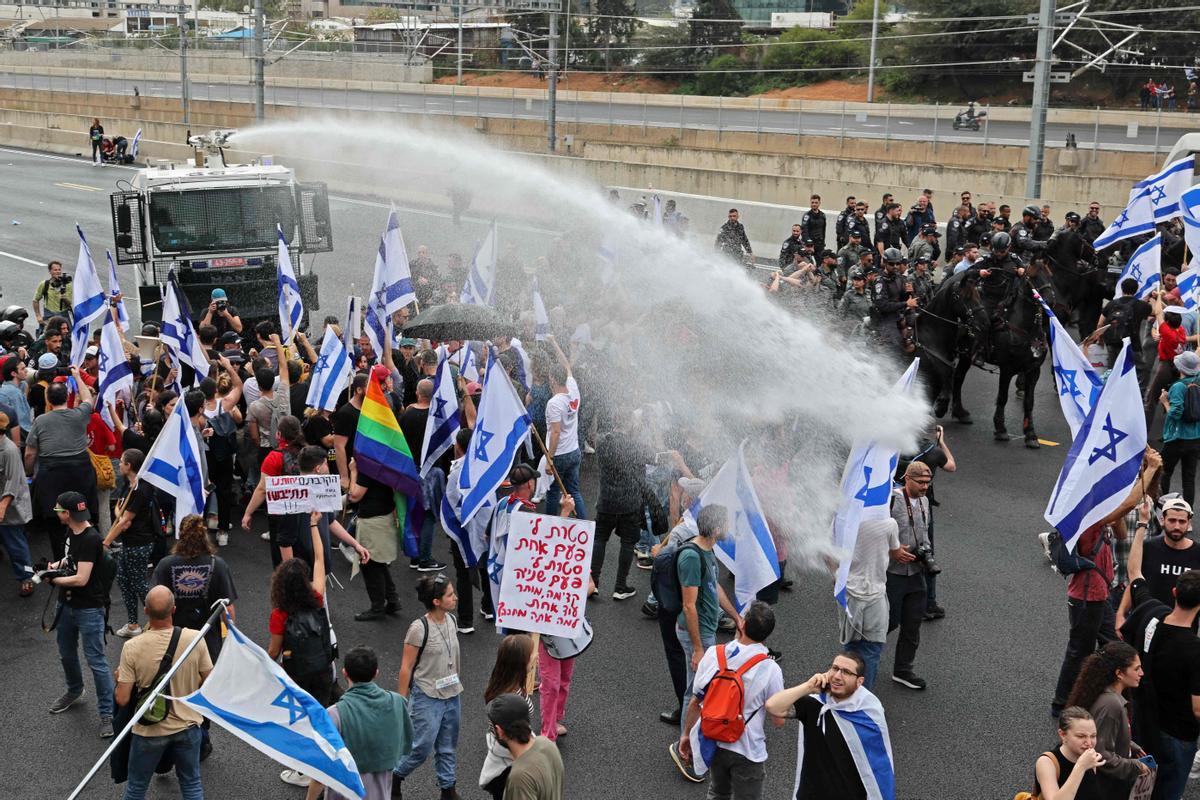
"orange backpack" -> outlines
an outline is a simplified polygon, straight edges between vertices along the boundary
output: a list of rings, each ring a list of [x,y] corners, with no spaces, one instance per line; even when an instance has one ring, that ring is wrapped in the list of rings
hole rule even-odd
[[[728,743],[735,742],[742,736],[748,719],[744,717],[745,689],[743,678],[744,674],[761,662],[768,659],[770,655],[760,653],[750,658],[735,671],[728,668],[725,647],[718,647],[716,653],[719,670],[708,684],[701,710],[700,727],[702,735],[713,741]]]

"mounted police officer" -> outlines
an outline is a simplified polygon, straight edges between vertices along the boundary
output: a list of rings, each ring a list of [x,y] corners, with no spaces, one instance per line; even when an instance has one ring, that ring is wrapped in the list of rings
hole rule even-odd
[[[968,269],[968,274],[977,277],[980,294],[985,302],[977,304],[974,309],[972,326],[977,338],[975,360],[977,364],[984,363],[990,355],[991,332],[1004,324],[1004,308],[1017,287],[1018,279],[1025,276],[1025,264],[1013,252],[1013,241],[1010,235],[1001,231],[991,235],[991,252]],[[987,307],[992,308],[992,315],[989,319]]]
[[[1091,201],[1087,213],[1080,221],[1080,232],[1089,244],[1102,234],[1107,227],[1103,220],[1099,218],[1100,204],[1095,201]]]
[[[905,314],[918,307],[918,299],[913,296],[911,284],[907,282],[903,273],[904,265],[904,257],[900,250],[893,246],[884,250],[882,257],[884,266],[882,271],[877,272],[871,285],[871,293],[873,308],[872,317],[881,340],[901,350],[905,345],[900,328]]]
[[[1028,259],[1045,251],[1047,243],[1038,239],[1035,235],[1041,216],[1040,210],[1035,206],[1029,205],[1022,210],[1021,221],[1013,226],[1009,233],[1011,237],[1015,253],[1022,259]]]

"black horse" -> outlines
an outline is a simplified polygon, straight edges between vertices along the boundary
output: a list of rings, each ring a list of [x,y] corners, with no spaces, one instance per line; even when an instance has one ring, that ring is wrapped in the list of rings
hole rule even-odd
[[[1040,447],[1033,421],[1033,410],[1037,382],[1047,353],[1048,323],[1044,310],[1032,293],[1036,289],[1051,306],[1056,298],[1049,268],[1037,262],[1023,277],[1009,277],[1013,283],[997,292],[979,290],[976,276],[966,271],[944,280],[925,309],[919,314],[917,336],[926,383],[935,412],[940,418],[949,410],[960,423],[971,424],[971,415],[962,402],[961,389],[967,373],[974,362],[976,344],[970,332],[979,304],[987,318],[997,322],[987,327],[987,362],[998,367],[999,382],[994,415],[994,438],[998,441],[1010,441],[1004,418],[1010,384],[1015,376],[1021,376],[1023,383],[1023,439],[1028,448]]]
[[[1112,293],[1105,267],[1108,258],[1100,258],[1090,243],[1076,229],[1064,228],[1056,232],[1047,245],[1045,256],[1052,268],[1052,280],[1058,302],[1051,307],[1064,322],[1074,314],[1081,338],[1085,338],[1094,331],[1103,306]]]

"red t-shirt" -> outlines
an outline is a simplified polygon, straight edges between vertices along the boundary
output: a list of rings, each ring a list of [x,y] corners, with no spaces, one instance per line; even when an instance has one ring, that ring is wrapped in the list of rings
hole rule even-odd
[[[1163,361],[1171,361],[1185,350],[1187,334],[1185,328],[1181,325],[1176,328],[1172,328],[1164,322],[1160,326],[1159,330],[1160,336],[1158,344],[1158,360]]]
[[[288,613],[276,608],[271,610],[269,618],[269,632],[274,635],[282,636],[285,631],[286,622],[288,618]],[[314,595],[319,605],[324,606],[323,594],[314,591]]]
[[[99,413],[93,412],[90,417],[87,428],[88,448],[93,454],[115,458],[120,457],[123,451],[119,440],[103,420]]]
[[[284,467],[283,456],[281,450],[272,450],[265,458],[260,467],[260,472],[265,475],[272,477],[277,477],[283,474]]]
[[[1068,585],[1068,597],[1075,600],[1095,601],[1108,600],[1109,588],[1114,572],[1113,552],[1107,540],[1102,538],[1107,529],[1100,526],[1094,526],[1081,534],[1076,544],[1076,554],[1089,559],[1096,565],[1096,569],[1087,569],[1072,575]]]

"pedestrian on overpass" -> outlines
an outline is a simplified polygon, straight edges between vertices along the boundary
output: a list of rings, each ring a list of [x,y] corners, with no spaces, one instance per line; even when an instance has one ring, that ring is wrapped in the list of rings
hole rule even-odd
[[[91,154],[93,166],[102,166],[101,152],[104,135],[104,129],[97,117],[93,118],[88,133],[89,139],[91,146]]]

